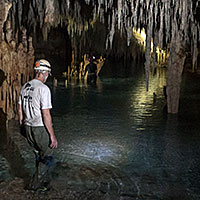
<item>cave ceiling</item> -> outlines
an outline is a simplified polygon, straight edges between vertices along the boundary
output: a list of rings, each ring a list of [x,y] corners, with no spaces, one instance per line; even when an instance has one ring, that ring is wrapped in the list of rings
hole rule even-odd
[[[33,34],[38,28],[45,29],[44,36],[45,38],[45,30],[48,34],[48,30],[51,26],[56,27],[59,25],[67,27],[69,35],[72,37],[76,34],[81,34],[88,29],[86,28],[98,20],[105,24],[108,30],[108,36],[107,34],[108,41],[107,45],[112,42],[114,31],[119,30],[127,35],[127,44],[130,39],[130,35],[132,35],[132,28],[145,28],[147,34],[158,40],[157,42],[161,48],[172,40],[173,37],[179,37],[186,42],[195,43],[195,40],[199,40],[199,32],[200,0],[127,0],[58,0],[10,0],[9,8],[9,12],[4,24],[5,38],[6,36],[7,28],[12,28],[13,37],[19,37],[23,34],[19,34],[25,29],[27,30],[27,34]]]
[[[33,36],[42,33],[44,40],[47,40],[49,33],[52,28],[60,27],[66,29],[66,32],[71,40],[72,50],[74,46],[77,50],[81,45],[79,44],[81,39],[86,38],[88,30],[95,27],[94,24],[98,22],[98,23],[104,24],[106,31],[101,35],[105,35],[105,42],[103,42],[104,50],[112,49],[113,45],[113,39],[116,32],[120,33],[127,42],[128,47],[133,33],[133,28],[140,30],[144,29],[146,34],[145,53],[146,62],[145,67],[147,73],[149,72],[152,38],[154,46],[159,46],[160,49],[171,49],[170,44],[174,41],[179,41],[184,49],[191,52],[193,67],[197,64],[199,41],[200,4],[200,0],[5,0],[7,4],[7,14],[3,23],[4,29],[4,38],[7,42],[14,40],[20,43],[25,35],[29,38],[29,36]]]
[[[7,15],[4,21],[4,37],[6,41],[15,40],[21,43],[24,35],[33,36],[41,32],[45,41],[47,38],[51,28],[61,27],[67,30],[66,32],[71,39],[72,46],[77,46],[77,39],[85,38],[86,34],[90,28],[93,28],[95,23],[103,23],[106,30],[105,35],[105,42],[103,43],[105,51],[112,48],[113,44],[113,39],[116,32],[126,36],[127,46],[130,44],[130,41],[133,34],[133,28],[141,30],[144,29],[146,33],[146,50],[145,54],[146,60],[146,69],[149,69],[150,62],[151,42],[153,38],[153,44],[161,49],[165,49],[170,48],[171,41],[175,40],[180,41],[182,46],[193,54],[193,66],[197,63],[199,40],[200,0],[58,0],[13,0],[7,1]]]

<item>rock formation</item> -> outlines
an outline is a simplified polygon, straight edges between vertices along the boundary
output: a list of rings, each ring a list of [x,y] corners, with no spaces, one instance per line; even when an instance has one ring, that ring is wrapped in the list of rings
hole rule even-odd
[[[179,86],[185,58],[185,54],[182,50],[189,46],[189,50],[192,56],[192,68],[194,72],[197,68],[199,41],[199,22],[200,4],[199,0],[171,0],[167,1],[157,0],[120,0],[116,1],[110,0],[76,0],[72,1],[68,0],[17,0],[13,1],[9,0],[2,0],[0,4],[0,62],[0,68],[4,71],[7,78],[0,89],[1,106],[10,118],[14,116],[14,112],[16,105],[16,101],[18,94],[18,88],[23,81],[28,80],[32,73],[32,67],[34,56],[34,52],[31,37],[37,37],[38,31],[42,32],[44,40],[48,40],[48,35],[52,28],[61,27],[66,27],[69,36],[71,40],[71,48],[74,53],[75,61],[80,62],[83,54],[78,49],[83,49],[92,44],[86,43],[88,31],[94,28],[95,23],[104,24],[104,30],[105,42],[102,43],[108,53],[113,47],[113,39],[117,33],[126,38],[128,47],[132,37],[133,28],[140,29],[144,28],[147,35],[146,39],[145,66],[147,86],[148,91],[148,80],[150,68],[151,48],[151,42],[153,39],[154,49],[154,55],[157,45],[161,49],[166,48],[170,53],[168,65],[167,91],[168,113],[178,113],[178,108],[179,94],[180,90]]]
[[[15,38],[19,36],[17,31],[14,35],[11,25],[11,21],[7,21],[9,10],[12,6],[12,4],[8,2],[3,3],[1,0],[0,7],[0,37],[0,68],[1,72],[0,81],[0,108],[7,116],[8,120],[16,116],[17,104],[20,90],[21,86],[25,81],[29,80],[32,75],[33,71],[31,70],[33,65],[34,57],[34,51],[32,45],[32,39],[25,36],[27,35],[23,35],[23,40],[20,42]],[[3,32],[3,25],[4,27],[6,22],[6,30],[7,31]]]

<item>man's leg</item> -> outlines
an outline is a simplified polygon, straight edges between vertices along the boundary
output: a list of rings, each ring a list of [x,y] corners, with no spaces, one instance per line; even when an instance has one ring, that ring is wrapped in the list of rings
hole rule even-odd
[[[52,149],[49,148],[49,141],[50,143],[49,135],[46,130],[45,127],[35,127],[25,126],[26,130],[26,136],[27,140],[32,147],[33,147],[35,156],[35,172],[32,179],[30,189],[36,190],[42,186],[45,183],[50,181],[49,174],[48,175],[49,167],[52,165],[53,161],[52,153],[53,153]]]
[[[24,127],[25,129],[25,136],[29,144],[33,149],[33,151],[35,155],[35,171],[33,175],[32,179],[28,187],[28,189],[36,190],[40,187],[39,178],[38,180],[38,175],[39,159],[39,154],[38,156],[39,151],[37,150],[36,149],[35,144],[36,146],[34,136],[32,129],[32,127],[30,126],[25,125]]]
[[[38,190],[36,189],[40,188],[41,185],[39,179],[39,159],[38,152],[36,151],[34,151],[35,155],[35,171],[32,178],[30,186],[30,189],[34,190]]]
[[[37,150],[38,148],[38,153],[36,156],[36,168],[37,166],[36,172],[38,172],[38,180],[42,186],[46,185],[45,186],[49,183],[50,183],[49,169],[52,165],[54,160],[52,155],[53,151],[53,150],[49,148],[50,138],[49,140],[49,135],[46,130],[45,127],[34,127],[33,130],[36,146]],[[38,160],[38,164],[37,162]]]

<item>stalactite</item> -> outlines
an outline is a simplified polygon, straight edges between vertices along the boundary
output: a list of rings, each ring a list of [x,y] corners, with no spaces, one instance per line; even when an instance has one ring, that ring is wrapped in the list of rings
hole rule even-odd
[[[108,3],[108,8],[112,8],[113,4],[113,0],[110,0]]]
[[[148,29],[146,40],[145,55],[146,60],[145,63],[146,80],[146,90],[148,91],[149,76],[150,68],[150,57],[151,43],[151,39],[150,34],[148,34],[150,32],[149,29]]]
[[[33,31],[35,34],[36,30],[36,21],[32,19],[34,15],[34,13],[32,5],[30,3],[29,8],[29,12],[26,14],[28,15],[27,18],[27,22],[29,25],[29,26],[33,28]]]
[[[105,3],[105,12],[109,11],[108,10],[108,4],[107,0],[105,0],[104,5]]]
[[[165,27],[166,33],[169,33],[165,35],[166,38],[165,39],[167,45],[168,41],[170,41],[170,16],[171,18],[170,14],[170,10],[171,10],[170,6],[170,2],[168,1],[166,1],[165,6]]]
[[[16,2],[15,1],[11,2],[13,3],[11,10],[10,14],[11,13],[10,17],[11,15],[11,24],[13,32],[16,30],[16,24],[17,24],[15,20],[16,10],[17,10],[16,7]]]
[[[121,28],[121,24],[122,20],[121,22],[122,18],[122,0],[118,0],[118,14],[117,12],[118,16],[118,22],[117,23],[119,31]]]
[[[40,22],[40,28],[44,27],[43,26],[43,20],[45,16],[45,9],[43,8],[44,0],[35,0],[36,4],[36,8],[38,13],[38,15]]]
[[[157,61],[156,60],[157,52],[158,42],[158,38],[157,33],[158,32],[154,33],[153,44],[153,71],[152,69],[153,73],[154,73],[156,66]]]
[[[148,20],[147,29],[146,45],[145,52],[145,60],[146,58],[145,64],[146,80],[146,89],[148,92],[149,74],[150,70],[151,54],[151,41],[152,37],[153,23],[153,14],[152,5],[150,9],[151,14],[149,18],[146,20]]]
[[[192,69],[194,72],[197,68],[197,64],[198,52],[198,37],[197,39],[198,34],[198,30],[197,26],[194,26],[193,24],[193,30],[192,35],[193,39],[192,48]]]
[[[22,17],[23,9],[23,5],[22,1],[19,1],[17,5],[17,9],[18,17],[19,28],[23,27],[22,26]]]
[[[164,40],[163,36],[164,24],[164,15],[165,15],[164,11],[164,7],[163,6],[161,7],[160,5],[160,20],[159,35],[159,46],[162,50],[163,46],[163,38]]]
[[[89,6],[90,0],[85,0],[86,4],[88,4]]]
[[[128,22],[127,29],[127,46],[131,45],[130,44],[130,41],[133,35],[133,27],[131,25],[130,19]]]
[[[198,43],[200,41],[199,32],[200,31],[199,24],[194,16],[195,8],[199,5],[199,1],[185,0],[171,0],[167,1],[157,0],[151,0],[147,1],[143,0],[120,0],[116,1],[112,0],[88,0],[78,1],[64,0],[60,1],[52,0],[31,0],[29,1],[20,0],[6,1],[6,3],[0,15],[4,12],[9,14],[2,16],[0,23],[1,30],[5,28],[4,32],[0,30],[0,41],[6,38],[9,45],[13,44],[12,41],[21,42],[22,39],[24,47],[27,45],[23,37],[28,36],[29,32],[33,30],[35,34],[39,27],[43,30],[44,38],[47,38],[51,26],[56,27],[59,25],[65,26],[72,40],[72,44],[76,39],[76,35],[84,35],[97,20],[107,25],[108,27],[107,33],[106,48],[112,48],[113,39],[116,30],[127,37],[127,45],[130,45],[131,33],[132,28],[140,29],[145,28],[147,33],[146,42],[146,51],[145,55],[146,59],[145,68],[147,74],[150,70],[151,42],[152,36],[154,40],[154,62],[153,67],[155,64],[155,55],[156,47],[168,49],[173,48],[170,44],[178,38],[178,41],[182,41],[184,45],[189,44],[191,45],[192,61],[193,71],[197,67]],[[86,5],[92,9],[92,15],[91,19],[81,14],[81,5]],[[24,33],[24,27],[28,31]],[[20,34],[22,38],[17,38]],[[147,76],[147,86],[148,84],[148,74]]]
[[[118,0],[117,3],[112,0],[100,0],[96,1],[92,0],[85,0],[82,4],[85,2],[88,5],[93,5],[93,21],[97,16],[103,24],[106,20],[105,16],[108,11],[113,11],[107,14],[111,16],[115,15],[116,21],[116,26],[122,33],[125,29],[127,33],[127,37],[130,38],[130,33],[131,27],[141,28],[147,26],[148,19],[152,13],[150,9],[154,9],[153,16],[154,16],[153,23],[153,34],[157,31],[159,31],[158,39],[160,49],[164,45],[170,42],[173,34],[177,34],[173,29],[173,23],[176,23],[177,29],[179,33],[183,32],[183,39],[189,40],[188,34],[189,35],[193,32],[190,30],[191,26],[196,26],[192,11],[193,10],[192,5],[193,4],[192,0],[183,1],[179,0],[175,1],[175,0],[168,1],[154,0],[148,1],[140,0],[136,1],[124,0]],[[73,38],[75,34],[82,34],[80,23],[84,26],[85,22],[80,13],[80,2],[76,1],[64,0],[60,2],[54,0],[50,1],[46,0],[32,0],[29,6],[28,18],[28,22],[35,30],[36,23],[39,18],[40,27],[43,27],[43,24],[49,23],[53,26],[57,26],[61,21],[65,24],[66,16],[70,16],[74,19],[76,19],[70,32]],[[18,17],[18,22],[21,27],[22,20],[21,16],[23,12],[22,10],[24,1],[20,0],[13,1],[13,12],[16,12],[16,7],[15,2],[17,3]],[[12,20],[14,26],[16,23],[14,17]],[[107,22],[112,29],[113,25],[109,24],[111,20]],[[73,12],[70,12],[70,10],[74,5]],[[197,36],[193,35],[194,41]],[[129,38],[126,42],[129,44]],[[63,17],[59,17],[59,15],[63,15]],[[197,43],[193,42],[194,46]],[[189,23],[191,25],[189,28]],[[112,41],[110,39],[109,43]],[[199,28],[196,29],[199,31]],[[195,61],[195,55],[194,58]]]
[[[112,48],[112,44],[115,31],[115,16],[113,13],[112,18],[110,31],[107,37],[106,44],[106,49],[110,48],[111,50]]]
[[[53,25],[54,24],[56,24],[57,20],[55,18],[59,17],[55,14],[58,12],[55,12],[55,11],[58,6],[59,5],[55,6],[55,3],[58,2],[53,0],[51,1],[45,0],[45,8],[44,19],[44,23],[49,23]]]
[[[67,4],[67,7],[69,10],[70,6],[70,1],[68,0],[66,0]]]

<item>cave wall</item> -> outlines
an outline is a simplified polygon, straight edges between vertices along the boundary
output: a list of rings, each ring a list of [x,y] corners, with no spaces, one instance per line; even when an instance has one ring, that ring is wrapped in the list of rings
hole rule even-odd
[[[5,37],[5,33],[3,28],[5,20],[6,20],[8,15],[8,11],[11,6],[10,2],[2,2],[1,0],[0,7],[0,74],[1,72],[0,81],[0,106],[1,112],[5,114],[7,120],[15,117],[16,115],[17,105],[19,94],[20,89],[23,83],[28,80],[33,76],[33,70],[32,70],[34,59],[34,51],[32,45],[32,37],[27,38],[26,35],[23,35],[23,40],[19,43],[16,38],[18,33],[13,33],[11,26],[11,22],[7,21],[6,29],[7,33]]]

